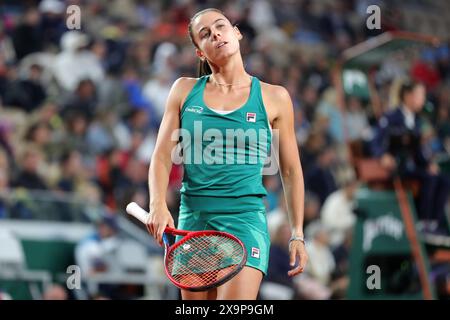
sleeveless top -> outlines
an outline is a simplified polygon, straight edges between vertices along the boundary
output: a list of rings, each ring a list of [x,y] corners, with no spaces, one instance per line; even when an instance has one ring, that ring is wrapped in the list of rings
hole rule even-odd
[[[233,213],[264,209],[263,197],[267,194],[262,182],[262,175],[265,161],[269,154],[272,136],[270,125],[262,99],[260,82],[256,77],[252,77],[251,87],[249,97],[243,106],[226,113],[215,111],[206,105],[203,98],[204,91],[209,75],[199,78],[185,100],[180,113],[180,143],[184,172],[181,190],[181,199],[180,212],[204,211],[214,213]]]

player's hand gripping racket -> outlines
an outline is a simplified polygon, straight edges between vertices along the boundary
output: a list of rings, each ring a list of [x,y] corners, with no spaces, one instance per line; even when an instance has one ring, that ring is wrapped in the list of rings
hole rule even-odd
[[[166,227],[163,237],[163,241],[165,245],[165,255],[164,260],[166,276],[179,288],[192,291],[204,291],[218,286],[224,283],[233,277],[242,269],[246,262],[247,258],[247,252],[242,242],[236,237],[228,233],[224,232],[206,230],[204,231],[192,231],[179,230],[168,227]],[[146,225],[150,214],[133,202],[127,205],[126,211]],[[171,245],[166,234],[183,236],[183,238]]]

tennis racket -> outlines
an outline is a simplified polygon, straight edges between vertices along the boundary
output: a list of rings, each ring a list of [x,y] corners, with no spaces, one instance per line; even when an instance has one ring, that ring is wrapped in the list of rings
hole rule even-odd
[[[193,231],[177,230],[166,226],[163,236],[163,240],[165,247],[165,254],[164,258],[165,272],[170,281],[179,288],[191,291],[204,291],[219,286],[234,277],[244,266],[247,260],[247,252],[243,243],[236,237],[228,233],[210,230],[198,231]],[[126,211],[146,225],[149,218],[149,213],[133,202],[127,205]],[[183,236],[180,240],[170,245],[167,234]]]

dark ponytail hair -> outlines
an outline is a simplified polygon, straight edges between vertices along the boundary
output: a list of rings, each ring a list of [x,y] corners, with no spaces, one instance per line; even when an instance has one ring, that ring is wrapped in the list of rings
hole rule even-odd
[[[212,74],[212,71],[207,60],[206,59],[204,60],[199,60],[199,61],[197,69],[197,77],[203,77],[201,76]]]
[[[192,24],[195,19],[199,16],[207,12],[214,11],[219,13],[226,17],[224,13],[220,10],[215,8],[208,8],[198,12],[192,17],[188,26],[189,36],[191,41],[196,48],[198,48],[198,46],[194,40],[194,37],[192,29]],[[202,76],[211,74],[212,72],[211,68],[207,60],[206,59],[204,60],[200,60],[198,65],[197,72],[197,77],[202,77]]]

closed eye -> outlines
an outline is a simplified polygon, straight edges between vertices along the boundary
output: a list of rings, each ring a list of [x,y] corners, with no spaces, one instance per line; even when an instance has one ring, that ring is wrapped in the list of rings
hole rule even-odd
[[[207,37],[209,37],[210,33],[209,31],[207,32],[203,32],[200,36],[201,39],[203,39]]]

